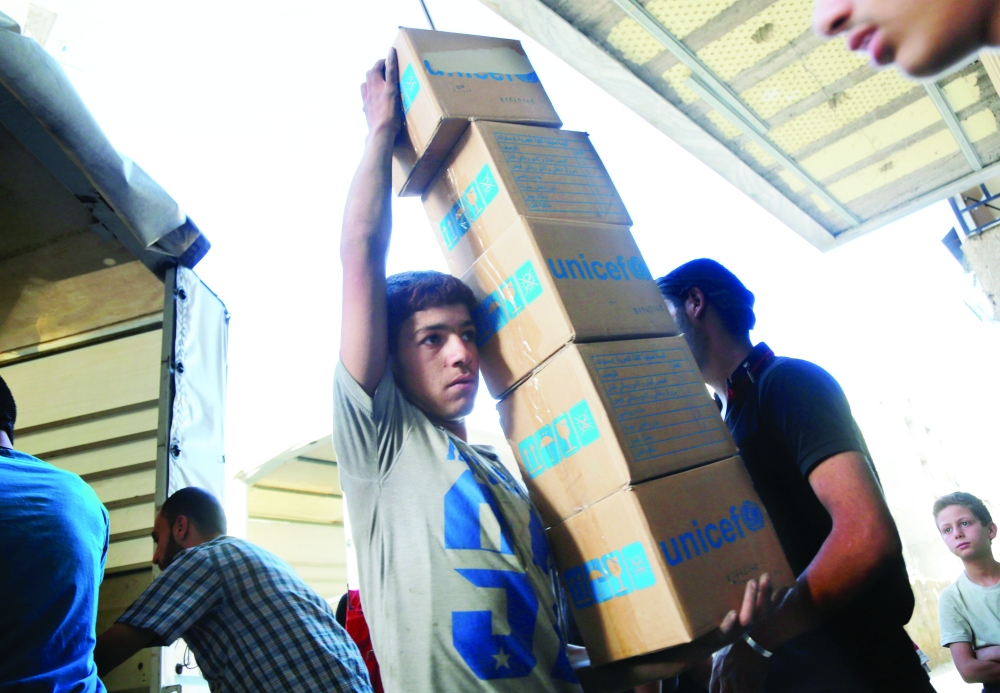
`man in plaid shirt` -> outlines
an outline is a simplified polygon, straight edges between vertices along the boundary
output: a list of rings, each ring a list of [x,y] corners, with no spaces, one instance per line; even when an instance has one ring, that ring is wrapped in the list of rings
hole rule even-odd
[[[182,637],[188,643],[213,693],[274,691],[295,692],[371,693],[368,675],[356,646],[336,621],[330,606],[300,579],[286,562],[249,542],[225,535],[226,521],[222,507],[213,495],[192,486],[176,492],[165,502],[155,520],[152,536],[156,546],[153,560],[163,571],[116,623],[97,639],[94,658],[102,677],[144,647],[167,645]]]

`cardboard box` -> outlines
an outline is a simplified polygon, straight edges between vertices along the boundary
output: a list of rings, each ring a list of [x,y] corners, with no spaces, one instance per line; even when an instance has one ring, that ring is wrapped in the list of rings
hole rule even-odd
[[[716,629],[729,611],[740,607],[747,580],[768,572],[776,587],[791,587],[795,580],[767,514],[739,457],[732,458],[621,490],[546,532],[576,620],[593,663],[602,664],[687,643]]]
[[[523,473],[523,478],[546,526],[551,526],[627,486],[738,454],[737,449],[714,401],[710,397],[683,336],[571,345],[556,355],[498,404],[502,427]]]
[[[519,218],[462,278],[481,302],[474,315],[482,372],[490,394],[497,398],[569,342],[678,334],[677,328],[628,228],[565,223]]]
[[[475,120],[467,130],[424,194],[424,207],[452,273],[459,276],[521,216],[556,221],[631,226],[631,220],[604,166],[585,133]]]
[[[471,117],[559,128],[561,123],[519,41],[416,29],[401,28],[394,45],[399,60],[400,88],[405,122],[403,136],[395,148],[393,160],[393,185],[399,195],[420,195],[466,128]]]

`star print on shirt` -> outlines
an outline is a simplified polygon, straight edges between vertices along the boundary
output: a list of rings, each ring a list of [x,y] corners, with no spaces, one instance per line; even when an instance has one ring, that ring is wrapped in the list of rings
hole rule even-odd
[[[511,655],[505,652],[502,646],[501,646],[497,654],[491,656],[497,661],[496,667],[498,671],[502,667],[510,669],[508,662]]]

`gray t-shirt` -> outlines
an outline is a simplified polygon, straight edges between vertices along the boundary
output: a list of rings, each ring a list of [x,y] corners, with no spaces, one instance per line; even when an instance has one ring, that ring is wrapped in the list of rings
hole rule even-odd
[[[983,587],[972,582],[963,570],[956,582],[942,590],[939,602],[939,617],[942,648],[956,642],[970,642],[976,649],[993,645],[1000,645],[1000,583],[989,587]]]
[[[490,448],[470,446],[434,424],[398,390],[388,368],[371,399],[340,362],[335,373],[333,438],[359,562],[360,591],[386,693],[430,693],[491,691],[517,693],[580,693],[567,657],[555,575],[541,522],[526,493]]]

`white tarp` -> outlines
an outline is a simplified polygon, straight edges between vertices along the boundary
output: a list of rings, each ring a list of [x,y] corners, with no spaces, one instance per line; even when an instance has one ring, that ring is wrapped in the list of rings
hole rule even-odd
[[[174,393],[170,426],[167,483],[167,497],[181,488],[195,486],[208,490],[222,501],[225,487],[224,458],[224,417],[226,400],[228,332],[229,314],[221,300],[190,270],[179,266],[176,271],[173,388]]]
[[[8,128],[79,198],[95,191],[107,203],[141,247],[179,258],[187,254],[185,265],[193,266],[207,250],[207,242],[177,203],[140,167],[114,149],[88,110],[60,65],[34,39],[21,35],[18,24],[0,12],[0,124]],[[43,152],[53,149],[40,133],[52,139],[79,171],[68,171],[65,157],[57,164],[50,162]],[[81,190],[79,181],[90,190]]]

